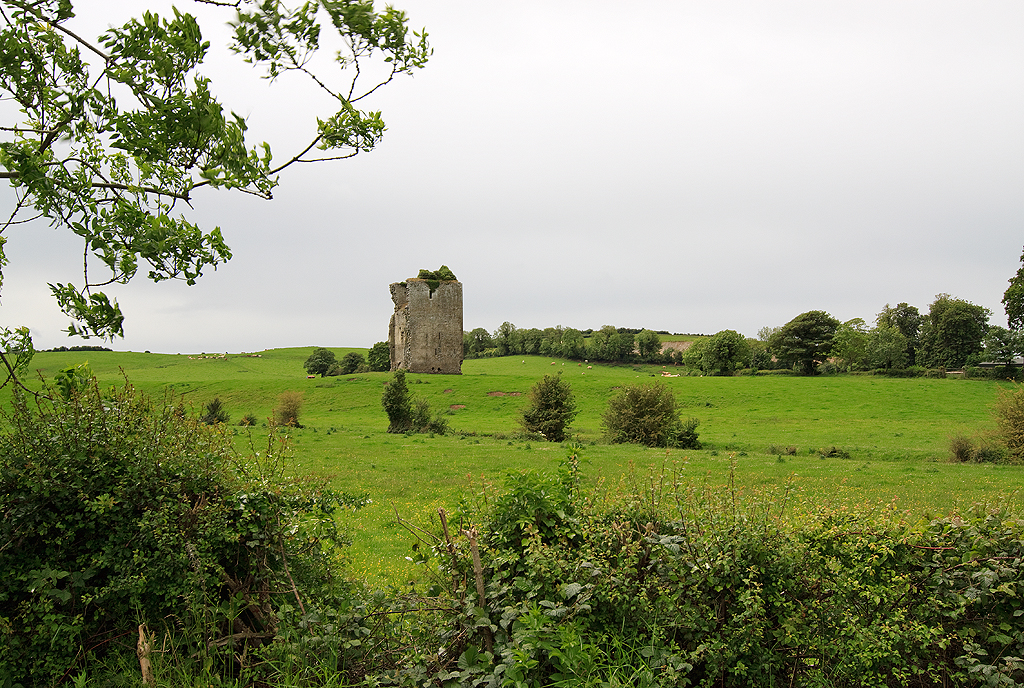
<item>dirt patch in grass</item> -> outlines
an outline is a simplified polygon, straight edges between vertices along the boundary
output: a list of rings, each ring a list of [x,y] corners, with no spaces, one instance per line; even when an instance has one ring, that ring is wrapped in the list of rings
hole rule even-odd
[[[466,408],[466,406],[464,405],[458,404],[454,404],[449,407],[452,410],[457,410]]]

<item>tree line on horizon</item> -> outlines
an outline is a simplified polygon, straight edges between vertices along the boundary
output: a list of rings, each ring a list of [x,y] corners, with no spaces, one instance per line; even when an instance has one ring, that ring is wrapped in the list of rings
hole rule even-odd
[[[876,316],[873,328],[861,317],[841,322],[822,309],[804,312],[781,326],[761,328],[756,338],[748,338],[734,330],[723,330],[710,336],[698,336],[686,350],[664,348],[660,336],[668,332],[603,326],[598,331],[559,327],[521,329],[506,321],[492,333],[481,327],[464,333],[463,351],[465,358],[535,355],[607,362],[679,364],[706,374],[731,374],[738,370],[792,369],[803,374],[876,370],[938,369],[943,370],[963,369],[985,362],[1000,363],[1008,370],[1015,358],[1024,354],[1024,252],[1017,272],[1002,299],[1010,328],[989,324],[992,310],[945,293],[938,294],[925,313],[905,302],[885,306]]]

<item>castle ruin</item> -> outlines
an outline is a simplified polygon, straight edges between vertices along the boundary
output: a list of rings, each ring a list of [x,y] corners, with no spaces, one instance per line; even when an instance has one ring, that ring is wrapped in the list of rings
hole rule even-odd
[[[446,267],[432,273],[421,269],[420,276],[389,285],[395,308],[389,327],[389,340],[391,371],[402,369],[416,373],[460,374],[463,357],[463,304],[462,285]]]

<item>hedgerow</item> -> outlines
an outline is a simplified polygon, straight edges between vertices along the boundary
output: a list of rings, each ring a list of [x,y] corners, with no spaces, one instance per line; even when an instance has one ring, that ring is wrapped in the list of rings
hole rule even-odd
[[[1021,519],[1002,508],[982,509],[921,524],[907,524],[890,511],[863,515],[847,509],[801,504],[801,518],[786,517],[793,506],[788,489],[756,496],[688,484],[677,471],[653,475],[616,497],[610,489],[580,490],[576,449],[557,474],[527,473],[511,477],[503,494],[487,488],[468,498],[452,518],[464,535],[438,533],[433,556],[419,555],[421,561],[440,571],[434,588],[461,604],[461,615],[432,616],[433,628],[420,644],[433,651],[405,656],[387,682],[405,685],[553,686],[557,685],[718,686],[873,686],[1014,685],[1024,680],[1024,605],[1018,595],[1024,558]]]
[[[155,403],[128,385],[101,392],[94,381],[50,388],[51,399],[30,400],[16,393],[0,439],[0,642],[0,686],[53,685],[80,675],[80,671],[119,654],[134,659],[139,636],[176,648],[176,657],[201,671],[238,675],[257,669],[261,657],[269,657],[290,621],[289,608],[314,613],[333,579],[332,546],[343,542],[334,515],[340,505],[359,506],[362,498],[334,494],[319,482],[287,479],[282,476],[283,439],[272,433],[264,450],[247,457],[237,455],[223,426],[208,426],[191,417],[171,397]]]

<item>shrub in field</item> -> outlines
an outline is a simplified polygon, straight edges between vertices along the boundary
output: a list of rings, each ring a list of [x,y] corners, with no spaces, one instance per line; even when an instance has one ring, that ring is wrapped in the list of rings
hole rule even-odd
[[[281,393],[278,397],[278,403],[274,410],[274,415],[275,421],[278,425],[283,426],[302,427],[299,421],[300,413],[303,401],[303,393],[300,391],[291,390]]]
[[[412,397],[406,382],[406,372],[400,369],[395,371],[391,381],[385,384],[382,396],[382,405],[389,419],[389,425],[387,430],[390,434],[404,432],[412,426]]]
[[[208,425],[212,425],[220,423],[229,423],[230,417],[224,408],[220,398],[216,397],[205,405],[203,412],[200,416],[199,421]]]
[[[698,449],[700,445],[696,431],[699,420],[692,418],[684,422],[680,419],[674,395],[664,384],[656,383],[624,386],[614,395],[602,417],[608,439],[614,443],[636,443],[654,447],[674,447]]]
[[[429,403],[426,399],[415,399],[409,390],[406,381],[406,370],[395,370],[392,380],[385,384],[381,402],[389,420],[388,433],[418,432],[440,434],[448,434],[448,421],[439,414],[431,418]]]
[[[259,648],[273,642],[284,625],[282,610],[299,597],[315,610],[310,590],[319,590],[330,577],[329,547],[338,540],[334,511],[341,500],[317,482],[282,479],[281,462],[284,445],[272,436],[259,458],[239,458],[228,435],[187,415],[169,398],[154,403],[127,386],[101,393],[94,383],[78,393],[30,403],[16,393],[0,439],[0,622],[0,686],[55,685],[121,653],[139,670],[135,654],[140,625],[177,648],[181,659],[205,674],[244,671]]]
[[[566,428],[578,413],[570,384],[559,375],[546,375],[532,387],[528,395],[527,405],[522,412],[520,423],[524,430],[531,433],[539,433],[548,441],[561,442],[565,440]]]
[[[239,422],[239,425],[245,427],[253,427],[257,425],[257,419],[255,415],[251,413],[246,413],[243,417]]]
[[[998,390],[994,413],[999,432],[1011,458],[1018,463],[1024,462],[1024,386],[1015,385],[1011,388],[1002,388]]]

